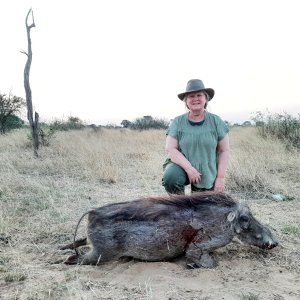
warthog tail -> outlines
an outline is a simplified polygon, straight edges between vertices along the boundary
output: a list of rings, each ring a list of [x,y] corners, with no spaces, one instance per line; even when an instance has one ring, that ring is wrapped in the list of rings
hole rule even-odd
[[[75,230],[73,242],[73,247],[77,256],[79,256],[80,255],[77,249],[78,245],[79,246],[76,240],[76,237],[79,226],[83,218],[88,214],[94,210],[90,210],[86,212],[81,216],[81,217],[78,222]]]

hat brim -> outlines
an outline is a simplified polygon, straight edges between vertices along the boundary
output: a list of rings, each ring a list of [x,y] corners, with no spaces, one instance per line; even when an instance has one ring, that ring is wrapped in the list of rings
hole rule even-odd
[[[195,90],[193,90],[191,91],[178,94],[178,98],[181,100],[185,100],[184,99],[187,94],[199,91],[206,91],[210,98],[210,100],[213,98],[215,93],[213,89],[209,88],[205,88],[207,89]]]

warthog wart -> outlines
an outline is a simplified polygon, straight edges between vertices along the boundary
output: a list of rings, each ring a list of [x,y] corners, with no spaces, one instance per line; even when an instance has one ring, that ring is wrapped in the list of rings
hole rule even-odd
[[[74,242],[60,249],[75,248],[76,254],[69,257],[65,263],[70,264],[90,264],[95,265],[124,257],[129,257],[146,261],[164,261],[185,255],[188,268],[211,268],[218,265],[211,254],[214,250],[229,244],[235,236],[244,243],[264,249],[271,249],[279,245],[270,230],[255,219],[247,205],[235,201],[228,195],[223,193],[205,192],[188,195],[177,195],[162,197],[153,197],[118,203],[110,204],[90,211],[84,214],[78,222],[74,238]],[[77,229],[82,218],[88,213],[87,238],[75,240]],[[91,245],[91,250],[84,254],[79,254],[76,248],[87,244]]]

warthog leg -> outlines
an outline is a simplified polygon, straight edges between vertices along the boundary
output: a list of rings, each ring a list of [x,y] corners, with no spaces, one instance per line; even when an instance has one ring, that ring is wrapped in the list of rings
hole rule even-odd
[[[103,260],[101,256],[97,251],[92,250],[87,253],[83,255],[78,255],[76,254],[68,257],[68,259],[63,263],[70,265],[76,264],[83,265],[98,265],[103,262]]]
[[[192,243],[188,248],[186,252],[187,263],[187,267],[191,269],[200,268],[214,268],[218,265],[215,259],[211,256],[210,257],[209,251],[204,251],[200,249],[197,245]]]
[[[59,249],[61,250],[72,249],[78,248],[78,247],[87,245],[87,238],[83,238],[76,240],[75,243],[71,243],[63,246]]]

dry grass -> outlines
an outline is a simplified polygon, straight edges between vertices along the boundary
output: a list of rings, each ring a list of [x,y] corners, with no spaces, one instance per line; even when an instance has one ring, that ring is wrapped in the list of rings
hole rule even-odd
[[[92,275],[96,271],[91,267],[68,267],[61,264],[51,264],[56,260],[67,255],[58,251],[59,245],[71,241],[77,220],[87,209],[112,202],[123,201],[145,196],[166,194],[161,184],[162,166],[165,159],[164,147],[165,131],[153,130],[140,132],[123,129],[102,129],[98,131],[88,129],[81,131],[58,132],[49,147],[43,147],[40,152],[40,158],[34,158],[25,130],[15,131],[6,136],[0,136],[0,272],[0,299],[152,299],[156,299],[158,283],[146,277],[137,285],[127,288],[114,282],[114,277],[123,272],[122,267],[131,269],[131,264],[105,266],[96,280]],[[237,128],[230,132],[232,155],[227,180],[228,191],[249,202],[255,214],[265,223],[269,223],[285,247],[280,251],[269,254],[255,250],[238,250],[233,246],[228,253],[234,254],[239,261],[246,260],[259,266],[268,265],[299,274],[300,249],[299,244],[300,204],[299,168],[300,162],[299,153],[288,152],[280,143],[270,140],[262,140],[252,128]],[[169,283],[165,292],[161,291],[158,295],[169,295],[171,299],[191,299],[201,291],[193,286],[189,289],[177,288],[181,281]],[[286,194],[291,201],[276,202],[264,197],[278,193]],[[170,276],[170,280],[177,276],[183,280],[185,270]],[[251,290],[236,291],[236,295],[251,295]],[[84,226],[82,225],[79,234],[84,234]],[[187,289],[191,298],[185,298]],[[232,260],[228,255],[228,264]],[[204,291],[202,299],[206,299]],[[109,281],[105,276],[111,276]],[[251,195],[256,198],[250,200]]]
[[[292,199],[299,195],[300,187],[299,181],[300,173],[299,169],[300,161],[299,152],[296,150],[289,152],[286,151],[286,147],[278,141],[270,139],[264,139],[259,136],[255,128],[233,128],[230,133],[231,141],[231,162],[228,174],[227,181],[229,190],[233,192],[241,192],[245,194],[263,197],[279,193],[285,195],[288,199]]]

